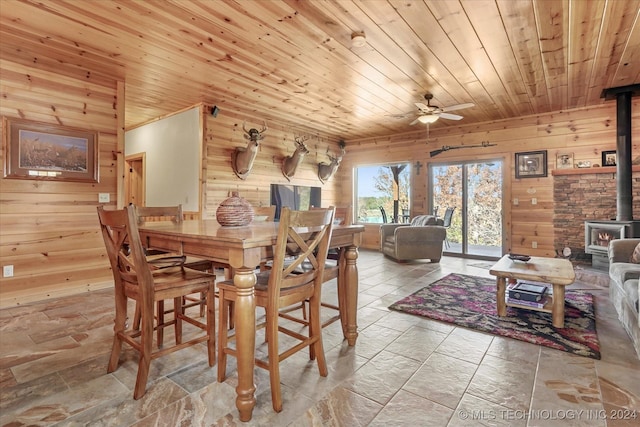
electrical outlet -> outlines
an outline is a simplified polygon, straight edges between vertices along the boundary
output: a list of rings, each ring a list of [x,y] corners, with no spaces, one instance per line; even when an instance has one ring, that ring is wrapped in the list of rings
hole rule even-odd
[[[6,265],[4,266],[3,267],[3,277],[13,277],[14,273],[14,266],[12,265]]]
[[[537,249],[538,246],[537,241],[532,241],[532,247],[533,249]]]
[[[532,205],[536,205],[537,203],[537,198],[532,198],[531,201]]]
[[[108,193],[99,193],[99,203],[109,203],[110,201],[110,194]]]
[[[513,204],[515,205],[519,205],[519,200],[518,198],[514,198],[513,200]]]

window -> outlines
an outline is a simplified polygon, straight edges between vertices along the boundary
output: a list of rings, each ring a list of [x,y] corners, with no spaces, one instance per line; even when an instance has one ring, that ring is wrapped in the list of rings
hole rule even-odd
[[[408,221],[409,217],[410,183],[410,163],[396,163],[365,166],[358,167],[354,171],[354,180],[356,193],[354,206],[356,223],[375,223]]]

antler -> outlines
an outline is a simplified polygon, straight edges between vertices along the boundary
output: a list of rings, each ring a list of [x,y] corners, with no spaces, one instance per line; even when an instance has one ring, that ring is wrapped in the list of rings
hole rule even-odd
[[[304,142],[310,138],[307,136],[303,136],[297,137],[299,136],[294,136],[294,140],[297,145],[299,146],[304,145]]]

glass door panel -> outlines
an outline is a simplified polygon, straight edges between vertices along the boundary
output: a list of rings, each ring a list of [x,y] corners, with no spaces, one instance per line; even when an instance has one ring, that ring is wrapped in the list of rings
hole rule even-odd
[[[445,252],[462,253],[463,246],[462,231],[462,198],[463,168],[459,163],[454,165],[436,165],[431,167],[432,193],[432,205],[435,212],[436,207],[439,218],[443,217],[447,208],[455,208],[450,224],[447,230],[447,240],[445,243]]]
[[[431,192],[431,203],[442,219],[447,208],[455,208],[447,233],[444,252],[483,257],[501,257],[502,250],[502,161],[462,162],[454,164],[431,164],[429,177]]]
[[[466,253],[472,255],[498,257],[502,256],[502,168],[501,162],[466,163],[466,177],[465,181],[467,185],[466,198]]]

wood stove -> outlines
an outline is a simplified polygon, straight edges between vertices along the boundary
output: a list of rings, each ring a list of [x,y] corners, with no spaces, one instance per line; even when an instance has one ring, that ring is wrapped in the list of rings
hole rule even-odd
[[[592,254],[592,264],[595,268],[608,269],[609,262],[608,257],[608,250],[609,242],[614,239],[640,237],[640,221],[633,221],[632,203],[633,199],[632,190],[632,154],[631,97],[640,95],[640,84],[635,84],[627,86],[605,89],[601,96],[606,99],[616,99],[616,146],[617,150],[616,179],[616,216],[615,221],[586,221],[585,226],[585,252]]]
[[[609,265],[608,256],[608,248],[610,240],[628,238],[640,236],[640,221],[585,221],[585,252],[592,255],[592,267],[607,270]]]

